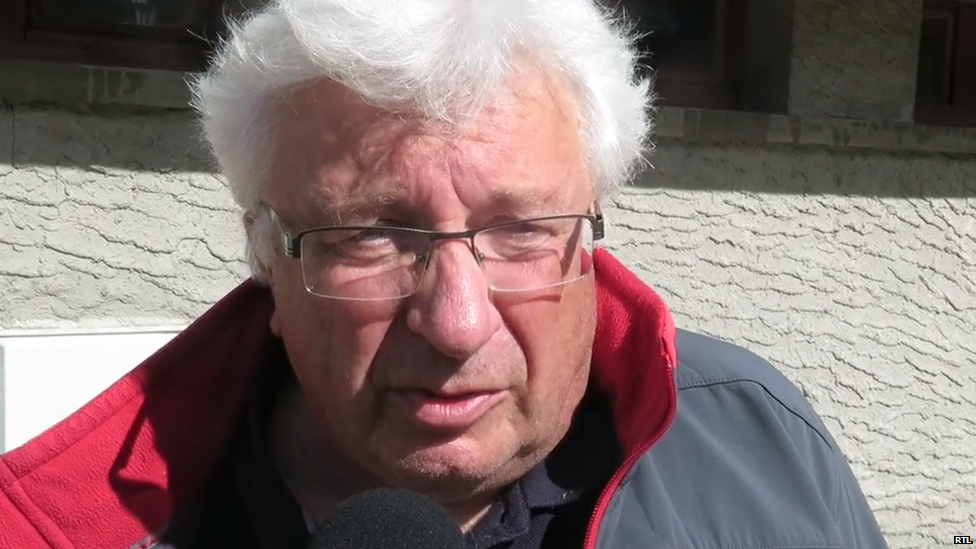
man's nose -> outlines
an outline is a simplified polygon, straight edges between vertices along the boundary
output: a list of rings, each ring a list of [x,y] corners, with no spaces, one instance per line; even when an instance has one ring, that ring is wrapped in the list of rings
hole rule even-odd
[[[440,242],[432,248],[432,255],[420,289],[408,300],[407,315],[407,325],[413,331],[424,337],[439,351],[454,358],[465,358],[472,355],[488,342],[502,325],[500,314],[489,299],[489,289],[483,272],[467,242],[458,240]]]

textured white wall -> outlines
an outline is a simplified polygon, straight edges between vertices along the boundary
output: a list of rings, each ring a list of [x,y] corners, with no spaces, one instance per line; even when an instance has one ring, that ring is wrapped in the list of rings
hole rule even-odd
[[[185,114],[142,116],[75,115],[59,111],[0,109],[0,328],[25,328],[180,325],[215,301],[245,275],[242,234],[232,200],[200,152],[194,126]]]
[[[924,155],[901,158],[836,150],[701,146],[664,142],[654,156],[656,169],[609,207],[611,248],[668,299],[681,325],[740,343],[769,358],[806,391],[845,449],[893,547],[936,547],[957,535],[976,533],[976,225],[976,160]],[[196,150],[191,125],[183,114],[112,117],[49,111],[0,111],[0,329],[176,325],[186,323],[240,281],[245,273],[239,219],[220,183]]]

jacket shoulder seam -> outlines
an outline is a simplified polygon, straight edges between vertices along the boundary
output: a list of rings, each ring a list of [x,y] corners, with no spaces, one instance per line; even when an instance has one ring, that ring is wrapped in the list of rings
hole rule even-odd
[[[804,423],[810,429],[823,441],[825,445],[833,451],[837,450],[820,429],[813,425],[809,419],[784,402],[784,401],[771,391],[762,383],[754,379],[740,376],[730,376],[726,377],[716,378],[689,383],[678,387],[679,392],[691,389],[695,389],[716,387],[725,385],[742,384],[749,384],[757,386],[768,396],[777,403],[784,409]]]

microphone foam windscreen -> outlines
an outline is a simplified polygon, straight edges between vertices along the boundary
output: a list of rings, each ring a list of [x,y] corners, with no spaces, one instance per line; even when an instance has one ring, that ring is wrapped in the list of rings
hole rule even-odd
[[[460,529],[441,506],[431,499],[417,493],[404,490],[378,489],[362,493],[343,502],[330,519],[308,545],[308,549],[464,549],[465,545]]]

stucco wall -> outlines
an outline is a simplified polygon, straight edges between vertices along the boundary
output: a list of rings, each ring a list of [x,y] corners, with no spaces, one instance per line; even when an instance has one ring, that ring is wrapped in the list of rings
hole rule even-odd
[[[611,249],[668,299],[681,325],[740,343],[769,358],[807,393],[850,457],[893,547],[936,547],[957,535],[976,533],[976,167],[976,159],[788,146],[704,145],[664,140],[654,155],[655,169],[608,207]],[[245,274],[237,213],[195,143],[192,123],[184,114],[98,115],[39,109],[0,110],[0,328],[169,325],[187,322],[236,284]]]
[[[236,223],[239,217],[220,179],[213,174],[199,147],[194,127],[186,113],[145,116],[74,114],[63,111],[18,109],[0,111],[0,235],[0,329],[182,324],[205,308],[244,276],[242,232]]]

